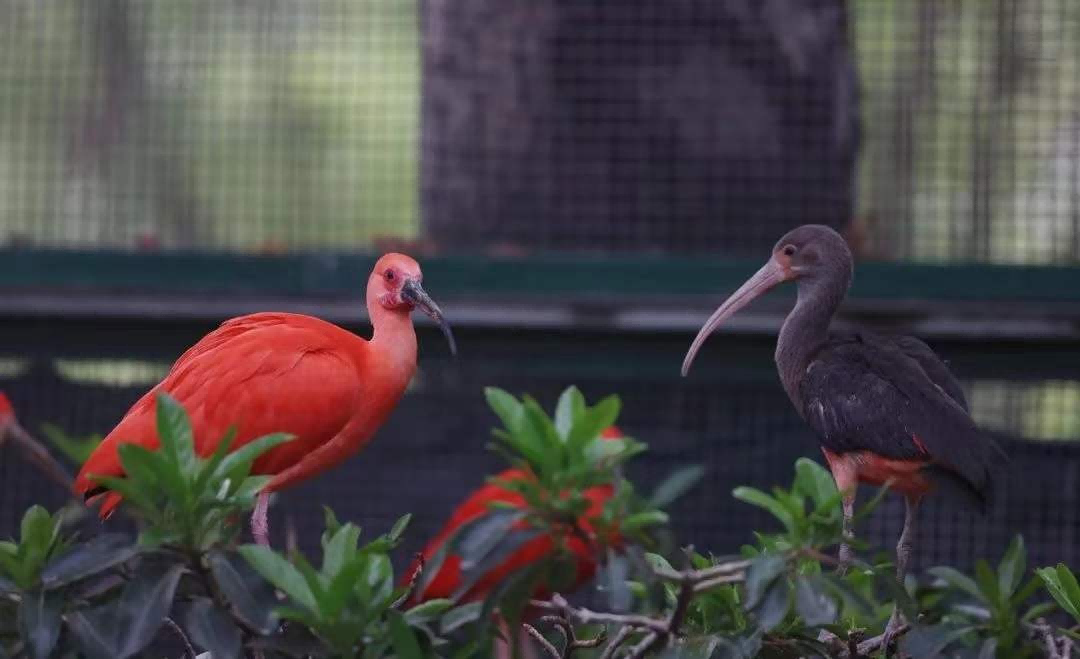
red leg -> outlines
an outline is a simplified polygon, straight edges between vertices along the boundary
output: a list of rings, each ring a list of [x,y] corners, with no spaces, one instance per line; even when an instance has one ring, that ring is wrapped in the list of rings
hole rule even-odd
[[[843,541],[840,546],[838,557],[840,564],[838,570],[841,574],[847,573],[854,556],[849,543],[854,538],[853,519],[854,505],[857,486],[857,469],[853,460],[843,455],[836,455],[827,450],[822,449],[837,486],[842,496],[843,518]]]
[[[268,510],[270,493],[261,491],[257,498],[255,508],[251,520],[252,533],[257,544],[264,546],[269,547]]]

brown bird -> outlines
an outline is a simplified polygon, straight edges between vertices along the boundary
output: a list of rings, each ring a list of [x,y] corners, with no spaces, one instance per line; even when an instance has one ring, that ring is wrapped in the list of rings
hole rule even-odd
[[[921,341],[912,337],[886,337],[860,332],[830,336],[828,327],[853,278],[852,254],[842,237],[828,226],[806,225],[793,230],[777,241],[770,260],[711,315],[693,342],[681,367],[684,377],[706,338],[726,319],[781,282],[796,281],[797,301],[781,328],[774,356],[782,385],[801,417],[815,430],[828,465],[843,496],[844,540],[853,537],[852,521],[856,484],[889,485],[906,496],[905,522],[896,550],[897,578],[903,582],[914,542],[916,513],[921,499],[936,489],[956,494],[983,512],[989,503],[996,472],[1007,460],[1001,448],[975,426],[960,386],[945,364]],[[842,572],[854,558],[846,540],[838,551]],[[895,611],[886,634],[893,634],[901,619]]]

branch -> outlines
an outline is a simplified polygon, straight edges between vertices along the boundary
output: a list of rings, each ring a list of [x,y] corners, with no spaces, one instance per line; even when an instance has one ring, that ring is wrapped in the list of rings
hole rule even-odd
[[[1054,636],[1052,627],[1048,624],[1044,618],[1038,618],[1031,629],[1040,637],[1044,644],[1047,652],[1047,659],[1069,659],[1071,656],[1071,642],[1066,637],[1059,640]]]
[[[584,608],[574,608],[560,594],[554,594],[550,601],[532,600],[531,605],[539,609],[559,613],[582,624],[592,624],[596,623],[621,625],[639,629],[647,629],[655,631],[665,631],[667,626],[666,621],[636,614],[618,614],[597,612]]]
[[[608,645],[601,654],[599,659],[613,659],[615,653],[618,649],[636,630],[631,627],[627,626],[621,628],[612,641]]]
[[[541,634],[536,628],[529,624],[523,623],[522,625],[523,629],[539,643],[552,659],[563,659],[563,656],[556,647]],[[569,644],[566,646],[569,648]]]

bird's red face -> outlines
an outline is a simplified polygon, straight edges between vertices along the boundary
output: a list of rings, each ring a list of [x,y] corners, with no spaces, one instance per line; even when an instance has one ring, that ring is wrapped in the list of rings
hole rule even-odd
[[[389,253],[379,259],[372,272],[368,287],[375,286],[379,303],[386,309],[406,313],[419,309],[435,321],[446,337],[452,353],[456,353],[456,346],[450,326],[446,321],[440,308],[424,290],[421,284],[423,276],[417,261],[405,255],[396,253]]]
[[[850,275],[851,261],[850,252],[843,238],[831,228],[821,225],[804,225],[787,233],[776,243],[769,261],[750,278],[713,313],[696,336],[683,362],[682,375],[686,375],[693,360],[708,336],[726,320],[754,300],[783,282],[804,279],[813,279],[834,268],[846,268]]]

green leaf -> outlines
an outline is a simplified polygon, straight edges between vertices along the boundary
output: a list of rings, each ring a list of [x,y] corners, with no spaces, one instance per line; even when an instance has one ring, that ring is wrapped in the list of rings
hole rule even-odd
[[[53,589],[104,571],[129,560],[137,551],[125,534],[115,533],[108,533],[96,537],[76,547],[71,551],[48,564],[41,574],[41,579],[45,588]]]
[[[997,575],[990,567],[986,561],[981,559],[976,562],[975,571],[976,582],[981,590],[982,595],[982,599],[996,606],[1001,603],[1002,597],[998,585]]]
[[[235,425],[230,425],[222,437],[218,442],[213,454],[201,466],[192,491],[202,493],[214,478],[222,462],[232,446],[238,433]]]
[[[790,604],[790,584],[786,578],[778,578],[768,587],[760,605],[756,610],[759,625],[763,631],[769,632],[782,623],[787,614]]]
[[[25,512],[21,522],[20,546],[25,549],[32,549],[44,556],[51,544],[57,529],[52,517],[45,508],[39,505],[34,505]]]
[[[63,600],[59,597],[51,596],[45,592],[38,590],[24,594],[18,609],[18,617],[20,634],[27,647],[29,655],[35,659],[49,659],[58,639],[62,621],[61,612]]]
[[[41,431],[48,441],[76,465],[83,465],[104,438],[100,435],[92,435],[81,439],[68,436],[59,426],[46,422],[41,425]]]
[[[84,609],[71,612],[66,615],[66,625],[81,651],[91,659],[116,659],[119,655],[118,637],[121,630],[116,623],[114,614],[115,608],[111,603],[92,609]]]
[[[787,508],[778,500],[755,488],[742,486],[733,489],[733,496],[742,501],[763,508],[775,516],[789,532],[794,530],[794,520]]]
[[[450,599],[441,598],[428,600],[417,605],[405,611],[404,615],[407,622],[411,625],[415,625],[437,619],[440,616],[454,607],[454,601]]]
[[[395,543],[399,541],[410,523],[412,517],[411,513],[407,513],[398,519],[393,526],[388,536],[389,540]]]
[[[225,456],[218,467],[216,476],[227,476],[232,479],[238,480],[249,474],[253,463],[259,456],[280,445],[293,440],[296,436],[285,433],[274,433],[256,439],[243,445]]]
[[[261,576],[299,604],[314,612],[319,610],[314,594],[303,576],[296,567],[283,557],[267,547],[249,544],[241,546],[237,550]]]
[[[1078,622],[1080,622],[1080,586],[1069,568],[1062,563],[1058,563],[1056,568],[1041,568],[1035,571],[1046,585],[1048,591],[1057,603]]]
[[[956,588],[977,599],[982,599],[982,594],[979,589],[974,580],[951,567],[942,566],[928,569],[930,574],[941,579],[954,588]]]
[[[241,631],[208,597],[196,598],[188,610],[184,620],[184,628],[194,642],[212,655],[213,659],[239,659],[241,650]]]
[[[570,386],[564,390],[560,396],[556,407],[555,418],[555,427],[559,436],[564,442],[568,440],[570,433],[576,422],[585,415],[585,402],[583,396],[576,386]]]
[[[328,578],[332,579],[340,573],[345,564],[347,557],[356,551],[356,546],[360,533],[360,529],[350,523],[339,527],[324,545],[322,571]]]
[[[128,584],[118,605],[123,627],[123,639],[119,646],[120,650],[118,654],[121,659],[135,655],[145,648],[152,640],[162,625],[171,608],[176,589],[184,569],[182,565],[172,565],[163,571],[143,568],[133,581]]]
[[[828,595],[823,592],[823,583],[818,579],[801,577],[796,580],[795,587],[795,608],[797,613],[806,625],[812,627],[831,624],[836,620],[837,611],[837,605]]]
[[[161,452],[152,451],[134,443],[122,443],[117,450],[127,480],[139,488],[152,492],[156,490],[163,492],[174,502],[189,501],[190,492],[184,471]]]
[[[207,561],[216,584],[232,607],[234,612],[246,625],[264,635],[270,634],[278,626],[274,610],[279,603],[273,588],[267,580],[262,579],[250,564],[231,552],[214,551],[207,554]]]
[[[785,557],[778,555],[765,555],[757,559],[753,560],[747,570],[745,586],[746,592],[745,607],[751,610],[757,607],[769,586],[783,573],[786,567]]]
[[[621,402],[618,396],[612,395],[603,399],[591,408],[586,411],[582,419],[575,424],[567,440],[568,453],[572,456],[578,456],[591,440],[595,439],[605,430],[615,424],[621,410]]]
[[[900,641],[900,646],[903,651],[911,656],[911,659],[938,659],[943,656],[942,653],[949,644],[973,630],[971,627],[954,627],[944,624],[933,626],[917,627],[906,634]]]
[[[484,558],[503,540],[513,526],[525,518],[526,513],[521,511],[495,510],[476,520],[471,526],[468,532],[462,535],[457,545],[458,551],[461,556],[463,570],[467,570]]]
[[[524,418],[523,405],[513,396],[501,389],[493,387],[485,387],[484,392],[488,405],[500,419],[505,427],[511,434],[516,433]]]
[[[388,614],[388,628],[397,659],[426,659],[414,633],[401,613],[391,610]]]
[[[459,606],[449,611],[442,619],[440,629],[442,634],[447,635],[470,623],[474,622],[480,619],[481,613],[484,605],[484,601],[478,601]]]
[[[181,474],[192,474],[196,463],[193,437],[189,418],[186,411],[178,401],[166,392],[161,391],[156,394],[156,419],[158,436],[164,453]]]
[[[625,518],[620,525],[620,529],[625,533],[629,533],[636,530],[647,527],[667,524],[669,520],[667,513],[657,510],[652,510],[633,514]]]
[[[811,459],[803,457],[797,460],[795,466],[796,474],[794,489],[807,496],[814,502],[816,507],[820,508],[837,497],[839,493],[831,473],[821,465]]]
[[[655,508],[664,508],[682,496],[696,485],[704,475],[706,469],[700,465],[694,465],[681,468],[674,472],[657,487],[649,498],[648,505]]]
[[[999,590],[1005,597],[1009,597],[1015,592],[1023,578],[1026,567],[1026,551],[1022,537],[1018,533],[1010,544],[999,566],[998,576]]]

